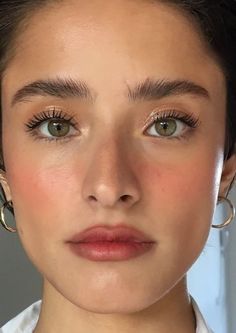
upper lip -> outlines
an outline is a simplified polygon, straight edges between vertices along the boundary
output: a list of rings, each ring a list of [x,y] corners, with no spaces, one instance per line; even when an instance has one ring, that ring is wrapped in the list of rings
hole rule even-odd
[[[73,243],[86,242],[110,241],[115,241],[138,242],[156,242],[141,231],[133,227],[119,224],[115,226],[101,225],[95,225],[92,227],[86,229],[81,232],[76,234],[67,241]]]

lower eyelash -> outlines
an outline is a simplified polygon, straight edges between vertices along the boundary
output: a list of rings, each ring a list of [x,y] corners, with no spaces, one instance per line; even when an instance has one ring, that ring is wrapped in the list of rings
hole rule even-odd
[[[39,140],[43,140],[48,142],[51,143],[49,142],[61,143],[67,141],[69,141],[71,137],[68,136],[64,137],[52,137],[52,138],[44,136],[39,136],[35,131],[31,130],[29,130],[29,134],[32,136],[35,141]]]

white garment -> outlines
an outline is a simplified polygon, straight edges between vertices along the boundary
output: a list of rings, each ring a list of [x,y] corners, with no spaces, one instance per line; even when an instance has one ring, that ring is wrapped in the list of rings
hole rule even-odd
[[[36,326],[39,316],[41,305],[41,299],[31,305],[5,324],[1,329],[0,327],[0,333],[32,333]],[[193,308],[195,313],[197,325],[196,333],[213,333],[213,331],[209,329],[204,319],[196,302],[190,294]]]

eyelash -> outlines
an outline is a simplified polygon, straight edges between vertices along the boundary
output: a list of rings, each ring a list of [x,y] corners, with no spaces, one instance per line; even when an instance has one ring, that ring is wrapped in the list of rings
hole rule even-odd
[[[168,119],[172,119],[177,120],[182,122],[189,127],[193,129],[194,129],[198,127],[200,122],[198,118],[197,118],[191,114],[187,114],[174,110],[167,110],[169,111],[165,111],[160,114],[160,111],[155,112],[148,121],[148,125],[144,126],[146,131],[148,129],[158,121],[164,121]],[[159,136],[150,136],[155,137],[162,138],[170,140],[177,139],[179,140],[185,136],[184,134],[180,136],[171,136],[167,137]]]
[[[25,125],[27,133],[28,131],[33,136],[35,140],[39,139],[43,139],[43,140],[56,142],[59,141],[63,141],[69,138],[67,137],[58,137],[60,138],[54,137],[56,138],[42,137],[38,136],[35,130],[38,127],[44,122],[48,120],[53,121],[51,120],[56,120],[61,119],[59,120],[64,120],[74,127],[76,130],[78,125],[75,119],[75,115],[69,116],[61,110],[56,110],[55,106],[52,110],[46,110],[41,113],[37,115],[34,115],[32,119],[27,123]]]
[[[40,137],[34,130],[44,122],[48,120],[64,120],[77,129],[77,123],[74,115],[69,116],[61,110],[56,110],[55,106],[52,110],[51,110],[46,110],[39,114],[34,116],[29,122],[25,124],[26,130],[28,132],[33,136],[35,140],[42,139],[48,141],[52,141],[54,142],[68,140],[69,136],[63,137],[56,137],[52,138],[48,137]],[[197,128],[199,124],[199,119],[194,117],[192,114],[187,114],[173,110],[169,110],[161,113],[161,115],[159,110],[153,114],[148,121],[148,125],[145,126],[145,130],[149,129],[153,125],[158,121],[164,121],[168,119],[172,119],[176,120],[181,121],[186,125],[191,128]],[[147,135],[158,138],[172,139],[180,139],[185,135],[173,137],[173,136],[168,137],[158,136]]]

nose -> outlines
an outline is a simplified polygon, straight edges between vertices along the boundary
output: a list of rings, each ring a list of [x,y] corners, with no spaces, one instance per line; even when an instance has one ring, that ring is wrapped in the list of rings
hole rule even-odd
[[[84,200],[93,208],[97,208],[101,207],[106,208],[124,207],[128,208],[135,204],[140,198],[140,191],[137,177],[134,172],[135,161],[131,161],[132,153],[127,151],[127,146],[114,139],[109,139],[102,143],[93,147],[92,151],[90,151],[92,157],[90,158],[86,173],[82,185],[82,195]]]

